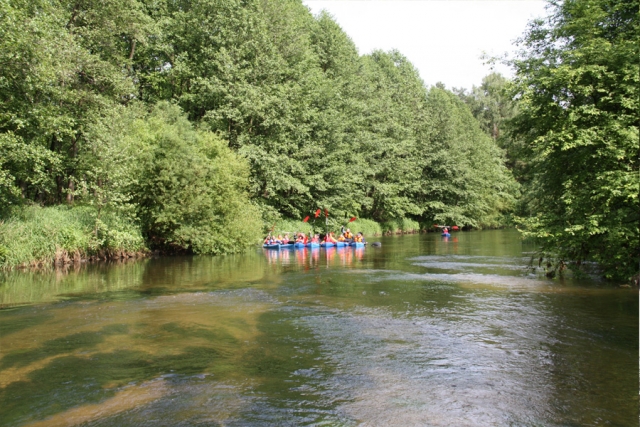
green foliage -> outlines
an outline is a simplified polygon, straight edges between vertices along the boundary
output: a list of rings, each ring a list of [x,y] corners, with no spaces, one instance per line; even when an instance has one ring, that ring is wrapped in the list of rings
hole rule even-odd
[[[365,237],[370,236],[379,236],[383,234],[382,228],[380,224],[372,220],[368,219],[358,218],[357,220],[351,223],[347,226],[351,229],[354,234],[360,232],[362,232]]]
[[[272,235],[280,235],[289,234],[290,238],[293,239],[293,233],[300,232],[304,233],[308,235],[314,232],[313,225],[307,222],[307,223],[300,221],[294,220],[282,219],[276,223],[273,229]]]
[[[0,267],[9,267],[29,264],[34,261],[50,265],[56,257],[76,255],[89,256],[97,254],[123,252],[133,253],[145,251],[144,241],[138,227],[117,215],[110,213],[103,213],[101,220],[97,220],[98,214],[94,207],[84,206],[72,207],[60,206],[43,208],[36,206],[27,206],[13,211],[4,221],[0,222],[0,243],[3,253],[0,259]]]
[[[526,236],[535,237],[542,245],[542,250],[567,261],[576,261],[575,267],[587,260],[599,262],[607,278],[625,280],[638,272],[640,248],[640,217],[638,168],[639,136],[638,101],[639,97],[638,4],[631,1],[588,0],[582,1],[568,0],[561,3],[552,2],[551,14],[547,18],[533,22],[524,37],[522,55],[513,62],[516,69],[514,95],[520,97],[519,112],[513,121],[514,133],[527,144],[532,181],[526,195],[531,218],[522,220]]]
[[[498,73],[494,72],[484,77],[479,87],[475,86],[468,92],[464,89],[455,89],[454,91],[469,108],[472,114],[478,121],[483,131],[490,136],[505,153],[506,166],[513,172],[515,178],[521,183],[529,180],[525,174],[526,166],[526,148],[520,138],[515,138],[510,129],[509,123],[517,113],[517,101],[513,97],[510,81]]]
[[[416,227],[402,218],[480,226],[509,209],[516,190],[494,141],[484,135],[464,104],[443,88],[427,90],[413,65],[397,51],[358,55],[355,45],[327,12],[314,17],[299,0],[195,0],[183,1],[107,0],[100,2],[0,1],[0,209],[11,210],[15,205],[34,203],[45,206],[62,204],[90,206],[95,212],[94,228],[112,246],[132,245],[128,238],[102,226],[108,215],[119,215],[126,223],[139,224],[148,245],[155,249],[211,254],[234,252],[259,239],[260,233],[283,218],[301,218],[319,208],[330,210],[328,224],[322,217],[310,225],[317,231],[339,231],[344,217],[361,216],[373,219],[361,230],[370,235],[383,231],[375,221],[394,221],[405,231]],[[299,224],[282,222],[284,228]]]
[[[490,138],[482,131],[466,105],[450,92],[434,86],[428,93],[427,106],[432,121],[430,129],[430,144],[424,146],[421,164],[422,176],[422,184],[417,191],[417,196],[422,201],[425,213],[422,218],[438,223],[465,225],[480,227],[504,211],[511,208],[517,189],[517,184],[504,164],[503,153]]]
[[[140,159],[140,174],[133,191],[138,202],[138,212],[144,234],[154,247],[191,251],[198,254],[214,254],[236,252],[242,250],[260,238],[262,225],[258,208],[250,201],[246,193],[249,171],[246,162],[230,150],[223,141],[212,133],[195,129],[178,107],[161,102],[146,119],[137,121],[135,137],[148,147]]]
[[[392,220],[381,223],[382,232],[386,234],[389,233],[395,234],[398,233],[411,233],[420,231],[420,225],[417,221],[410,219],[404,218]]]
[[[142,11],[141,3],[135,0],[110,0],[98,2],[55,2],[36,0],[31,2],[0,2],[0,134],[7,133],[27,156],[0,163],[2,180],[6,182],[7,176],[26,198],[49,204],[73,201],[75,186],[82,174],[77,165],[77,155],[87,141],[86,129],[101,119],[103,115],[116,105],[127,101],[136,90],[127,66],[132,52],[131,43],[133,39],[141,39],[151,21]]]

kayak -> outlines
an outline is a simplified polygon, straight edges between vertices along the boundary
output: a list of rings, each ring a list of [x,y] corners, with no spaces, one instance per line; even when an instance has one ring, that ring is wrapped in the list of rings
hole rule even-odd
[[[305,247],[305,243],[300,242],[296,242],[295,244],[294,242],[294,247],[297,248],[303,248]]]
[[[320,246],[323,247],[333,247],[334,245],[334,243],[330,242],[324,242],[320,243]]]
[[[441,236],[446,237],[450,237],[450,233],[442,233]]]
[[[308,242],[306,245],[306,247],[314,248],[318,248],[320,247],[320,243],[314,242]]]
[[[366,245],[362,242],[352,242],[351,241],[350,246],[358,248],[361,248],[365,246]]]

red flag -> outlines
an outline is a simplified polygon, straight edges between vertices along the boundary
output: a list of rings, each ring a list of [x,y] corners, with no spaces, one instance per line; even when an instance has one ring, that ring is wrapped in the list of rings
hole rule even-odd
[[[350,217],[352,218],[348,221],[351,222],[352,222],[356,220],[358,218],[356,217]]]
[[[317,209],[315,213],[315,218],[316,218],[320,215],[321,211],[321,209]]]
[[[328,211],[325,207],[325,217],[328,217]]]
[[[306,216],[303,221],[304,222],[306,223],[309,219],[309,216]]]

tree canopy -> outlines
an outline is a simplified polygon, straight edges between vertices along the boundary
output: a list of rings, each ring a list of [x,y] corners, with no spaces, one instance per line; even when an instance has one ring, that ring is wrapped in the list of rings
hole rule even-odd
[[[561,2],[551,1],[551,13],[547,18],[533,22],[523,37],[521,55],[512,62],[516,70],[512,95],[518,99],[518,113],[512,120],[513,134],[527,145],[531,181],[527,197],[529,217],[522,221],[529,235],[541,240],[545,250],[567,261],[597,261],[609,278],[626,279],[638,271],[640,244],[639,167],[639,127],[638,102],[639,97],[638,5],[635,1],[587,0],[566,0]]]

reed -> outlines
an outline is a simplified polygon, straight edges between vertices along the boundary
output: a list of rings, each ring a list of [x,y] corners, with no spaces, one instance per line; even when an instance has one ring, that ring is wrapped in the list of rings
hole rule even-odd
[[[420,231],[420,224],[416,221],[411,219],[405,218],[400,218],[402,219],[397,219],[386,221],[381,224],[383,234],[398,234],[415,233]]]
[[[358,218],[358,219],[351,223],[349,227],[354,234],[360,232],[366,237],[369,236],[378,236],[382,235],[383,231],[381,225],[373,220],[369,219]]]
[[[80,261],[87,258],[94,257],[107,259],[127,257],[147,251],[139,228],[133,222],[115,214],[102,212],[99,216],[96,209],[90,206],[57,206],[51,207],[27,206],[13,210],[0,224],[0,268],[47,266],[53,264],[66,264]]]

